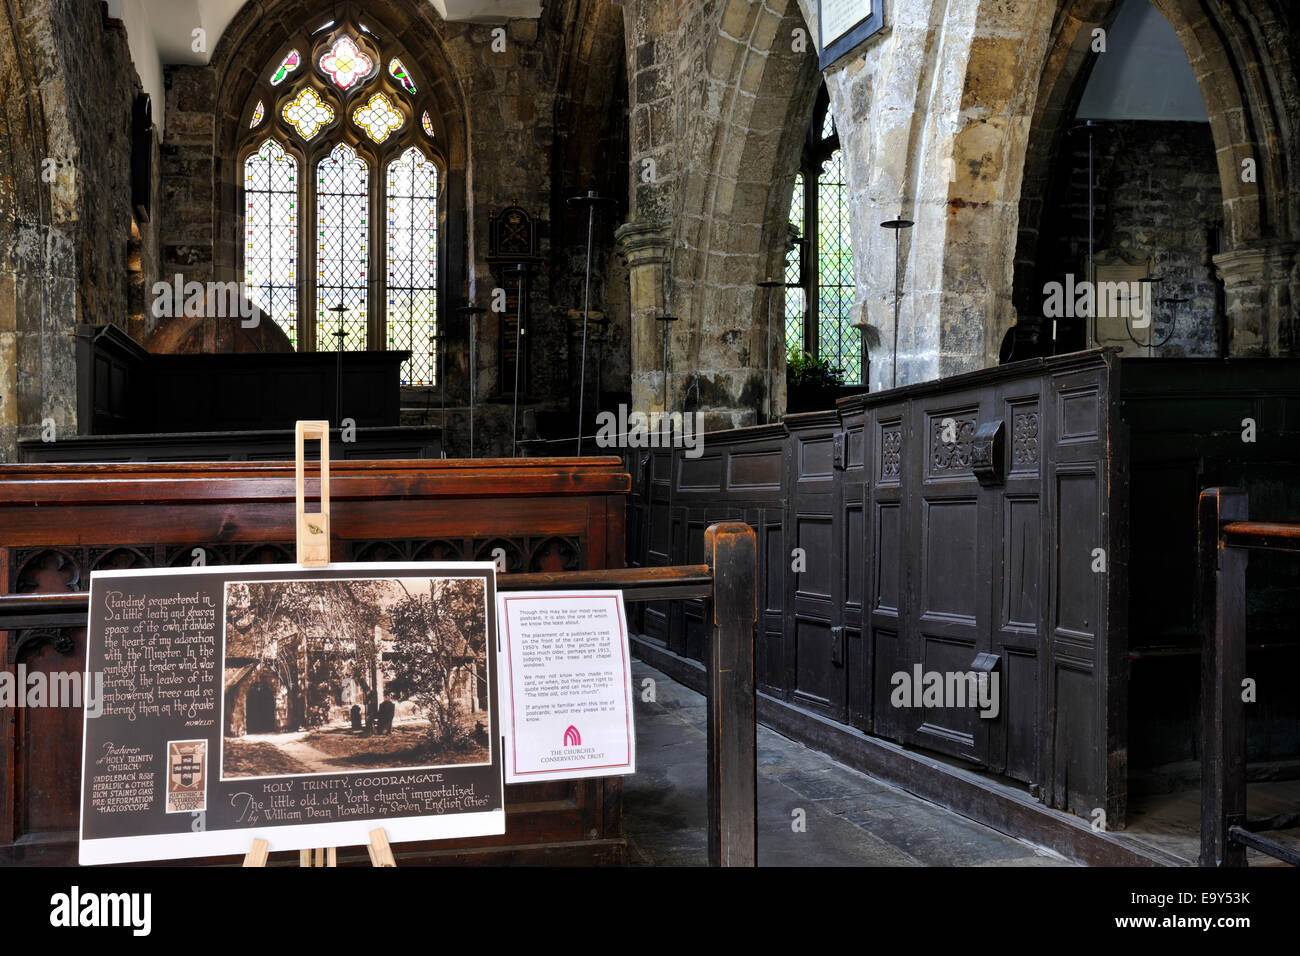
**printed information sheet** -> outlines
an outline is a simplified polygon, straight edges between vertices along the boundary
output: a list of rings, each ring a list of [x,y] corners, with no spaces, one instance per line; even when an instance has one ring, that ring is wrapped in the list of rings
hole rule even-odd
[[[498,834],[505,832],[502,766],[496,696],[495,575],[490,562],[339,564],[307,571],[296,565],[96,572],[91,578],[87,673],[103,676],[103,707],[85,715],[80,863],[91,864],[245,853],[255,837],[267,840],[270,851],[365,844],[370,830],[383,825],[391,842]]]
[[[630,661],[622,592],[529,592],[499,595],[499,654],[507,782],[621,775],[636,772]]]

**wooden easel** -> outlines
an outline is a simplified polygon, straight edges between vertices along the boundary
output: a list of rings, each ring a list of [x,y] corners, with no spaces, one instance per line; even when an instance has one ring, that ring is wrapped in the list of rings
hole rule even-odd
[[[298,564],[305,568],[327,567],[330,561],[329,440],[329,421],[297,421],[295,427],[296,555]],[[309,515],[305,510],[305,469],[304,444],[307,439],[318,439],[320,443],[320,511]],[[377,828],[370,832],[368,849],[372,865],[376,867],[395,867],[396,863],[384,829]],[[300,849],[300,867],[337,867],[337,849],[330,848]],[[255,838],[243,862],[243,867],[265,867],[269,848],[266,839]]]

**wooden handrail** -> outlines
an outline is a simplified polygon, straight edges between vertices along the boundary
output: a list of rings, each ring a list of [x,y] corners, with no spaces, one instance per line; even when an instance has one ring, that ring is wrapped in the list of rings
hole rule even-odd
[[[1221,528],[1221,538],[1226,546],[1250,549],[1264,549],[1300,552],[1300,524],[1255,522],[1245,521],[1227,521]]]

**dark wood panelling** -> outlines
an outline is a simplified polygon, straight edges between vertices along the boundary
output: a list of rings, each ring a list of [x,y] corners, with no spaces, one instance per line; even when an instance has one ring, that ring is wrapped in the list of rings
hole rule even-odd
[[[648,522],[672,522],[672,551],[653,557],[671,564],[696,562],[707,522],[739,516],[760,530],[761,587],[757,653],[758,679],[765,693],[877,735],[970,760],[1038,787],[1047,802],[1088,816],[1092,807],[1105,806],[1112,826],[1122,819],[1125,768],[1120,740],[1123,639],[1124,592],[1112,578],[1091,572],[1093,548],[1105,548],[1109,567],[1126,566],[1126,541],[1115,533],[1123,516],[1121,465],[1114,462],[1119,424],[1112,356],[1096,352],[1028,362],[845,400],[833,411],[789,415],[778,425],[705,435],[705,456],[689,467],[680,452],[673,452],[672,487],[662,494],[672,503]],[[994,655],[999,691],[997,716],[979,717],[978,707],[895,707],[893,675],[927,671],[968,673],[980,654]],[[685,602],[680,621],[646,619],[646,632],[665,625],[667,649],[691,657],[699,654],[704,612]],[[992,480],[983,485],[973,472],[977,431],[1000,425],[1006,439]],[[794,548],[804,548],[805,571],[792,568]]]

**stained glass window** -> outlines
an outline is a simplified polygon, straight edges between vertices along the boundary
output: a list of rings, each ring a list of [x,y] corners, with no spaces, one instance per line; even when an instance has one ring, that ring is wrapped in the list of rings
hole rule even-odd
[[[321,100],[316,91],[309,87],[304,87],[293,100],[286,104],[283,110],[284,119],[295,127],[304,140],[310,140],[321,127],[330,123],[334,116],[333,108]]]
[[[260,149],[245,160],[245,274],[246,292],[250,300],[282,328],[296,348],[298,343],[297,311],[298,303],[296,260],[297,256],[297,162],[272,140],[267,140]]]
[[[395,78],[399,80],[406,92],[413,95],[417,92],[415,83],[399,59],[395,58],[390,61],[389,68],[390,74]]]
[[[432,142],[441,121],[415,99],[418,84],[404,64],[409,54],[396,40],[388,50],[359,22],[322,25],[308,40],[303,34],[285,58],[265,63],[248,121],[243,206],[245,237],[243,270],[250,298],[284,330],[296,347],[322,350],[408,349],[413,355],[401,368],[402,383],[428,387],[437,382],[437,341],[440,319],[438,195],[441,172]],[[386,68],[393,80],[381,87],[372,80]],[[349,128],[355,137],[365,133],[364,148],[348,137]],[[371,290],[372,275],[386,284]],[[307,266],[300,269],[298,259],[306,255]]]
[[[348,90],[359,80],[369,76],[373,68],[373,60],[360,50],[352,39],[346,35],[341,35],[321,57],[320,66],[323,72],[327,73],[340,89]]]
[[[353,118],[357,125],[364,129],[369,137],[376,143],[382,143],[388,136],[391,131],[395,131],[403,125],[404,119],[402,113],[395,109],[386,96],[382,93],[374,93],[363,106],[354,111]]]
[[[369,207],[369,171],[366,163],[344,144],[340,144],[317,165],[317,252],[316,339],[319,350],[364,350],[367,345],[367,318]]]
[[[292,72],[300,65],[300,55],[298,50],[295,49],[290,51],[271,76],[270,81],[272,86],[278,85]]]
[[[409,349],[413,355],[402,367],[402,384],[431,385],[436,383],[437,283],[437,213],[438,169],[416,148],[412,147],[388,165],[386,186],[387,204],[387,304],[386,315],[387,349]]]
[[[819,94],[795,185],[790,208],[790,221],[798,227],[801,239],[788,263],[786,281],[801,287],[787,290],[785,315],[786,347],[799,349],[829,361],[830,365],[843,371],[845,384],[856,385],[864,383],[865,364],[861,330],[852,324],[855,283],[852,265],[850,219],[843,157],[824,85]]]

